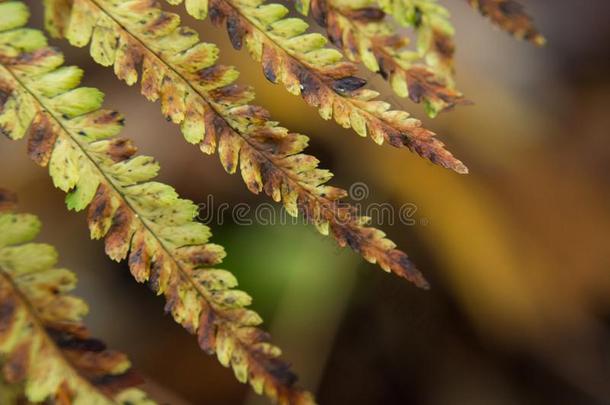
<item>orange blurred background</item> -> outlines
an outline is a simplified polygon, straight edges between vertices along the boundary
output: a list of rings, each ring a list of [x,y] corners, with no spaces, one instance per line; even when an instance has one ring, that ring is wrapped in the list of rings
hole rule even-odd
[[[464,1],[446,0],[456,28],[458,86],[475,104],[425,121],[471,169],[466,177],[438,168],[405,151],[379,146],[320,118],[306,103],[265,80],[260,67],[243,52],[232,51],[224,30],[184,17],[185,23],[199,29],[202,39],[221,46],[221,63],[238,65],[242,82],[254,84],[261,103],[286,127],[311,136],[311,151],[336,175],[333,183],[348,188],[356,182],[368,185],[368,202],[391,202],[396,208],[408,202],[417,208],[415,225],[381,226],[411,256],[432,283],[431,291],[422,291],[383,272],[304,225],[235,225],[226,217],[223,225],[211,224],[215,242],[225,246],[229,254],[224,266],[239,276],[240,286],[254,297],[254,306],[300,375],[302,384],[317,393],[320,404],[610,404],[610,194],[607,186],[610,173],[610,114],[606,111],[610,86],[610,3],[606,0],[532,0],[524,2],[549,42],[542,50],[514,40],[471,11]],[[76,271],[81,279],[77,292],[91,304],[90,325],[112,347],[126,351],[149,381],[148,387],[162,402],[174,404],[265,404],[233,379],[232,373],[198,350],[197,342],[163,313],[163,301],[132,280],[125,263],[115,264],[105,257],[101,242],[89,241],[84,215],[66,211],[62,192],[54,190],[46,172],[27,159],[24,142],[0,139],[0,184],[19,193],[21,210],[38,214],[45,224],[41,240],[57,245],[62,256],[61,264]],[[124,112],[128,121],[125,135],[134,139],[143,153],[155,156],[162,164],[161,180],[171,184],[185,197],[202,203],[212,194],[216,203],[259,205],[268,199],[248,193],[240,177],[225,174],[216,156],[206,157],[182,140],[178,127],[164,121],[157,105],[144,101],[137,86],[129,88],[89,59],[87,51],[58,40],[68,62],[85,68],[85,84],[99,87],[107,94],[106,105]],[[362,73],[385,99],[423,119],[423,108],[394,97],[386,83],[366,71]],[[33,26],[41,27],[41,2],[28,1],[34,11]]]

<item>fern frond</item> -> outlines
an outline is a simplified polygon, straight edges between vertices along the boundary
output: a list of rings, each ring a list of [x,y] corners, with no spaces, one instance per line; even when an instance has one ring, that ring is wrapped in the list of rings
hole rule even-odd
[[[130,362],[123,353],[107,350],[102,342],[91,337],[81,318],[88,312],[88,305],[81,299],[68,294],[76,286],[76,275],[69,270],[56,268],[58,254],[52,246],[30,242],[38,235],[41,225],[38,218],[29,214],[14,213],[12,206],[0,204],[0,362],[2,366],[2,380],[15,388],[17,398],[23,396],[33,403],[48,401],[52,403],[96,404],[125,404],[154,405],[142,392],[132,387],[140,382],[139,377],[132,371]],[[0,197],[10,195],[4,190],[0,189]],[[14,2],[13,11],[23,9]],[[7,10],[2,4],[0,9]]]
[[[523,5],[514,0],[466,0],[472,7],[488,18],[495,24],[517,38],[526,40],[540,46],[544,45],[546,41],[544,37],[540,34],[534,25],[532,18],[526,14]]]
[[[428,65],[434,72],[445,80],[450,87],[454,84],[454,76],[455,72],[454,65],[455,46],[453,38],[455,31],[449,19],[450,15],[449,11],[436,0],[375,0],[384,12],[393,17],[402,26],[414,28],[417,36],[416,46],[419,56],[425,60]]]
[[[266,3],[262,0],[210,0],[206,6],[200,6],[208,0],[193,0],[186,9],[196,18],[202,18],[206,15],[201,11],[208,8],[213,22],[218,25],[225,23],[233,46],[238,50],[245,45],[254,59],[262,64],[265,75],[270,82],[283,84],[290,93],[301,96],[310,105],[317,108],[321,117],[325,119],[334,118],[337,123],[347,128],[351,128],[361,136],[368,136],[379,144],[386,142],[395,147],[405,147],[434,163],[461,173],[467,172],[467,168],[448,151],[432,132],[424,128],[421,122],[403,111],[390,110],[390,104],[377,100],[378,93],[365,87],[366,81],[354,76],[357,69],[355,65],[344,60],[340,51],[326,47],[327,39],[321,34],[307,32],[308,24],[299,18],[284,18],[288,13],[288,8],[276,3]],[[182,0],[167,0],[174,5]],[[193,3],[200,4],[194,8]]]
[[[72,11],[72,21],[79,21],[81,16],[89,17],[91,26],[86,32],[93,32],[91,52],[96,60],[101,61],[100,43],[119,45],[115,53],[137,55],[129,65],[118,56],[105,62],[114,66],[116,72],[130,71],[128,75],[118,74],[130,83],[137,81],[136,61],[143,61],[142,93],[152,100],[160,99],[163,112],[173,121],[180,124],[187,141],[198,142],[203,152],[212,153],[218,145],[219,157],[226,171],[232,174],[239,169],[248,188],[257,194],[263,191],[277,202],[282,201],[287,212],[294,216],[300,212],[324,234],[330,234],[342,247],[349,246],[370,262],[377,263],[384,269],[412,281],[422,287],[428,286],[423,277],[402,251],[379,230],[363,226],[367,220],[357,214],[356,209],[339,200],[346,195],[346,191],[325,185],[333,174],[317,168],[319,162],[315,157],[301,153],[308,143],[308,138],[278,126],[263,108],[247,104],[253,97],[252,90],[232,84],[238,73],[232,68],[214,64],[218,52],[216,46],[198,42],[196,33],[179,25],[177,15],[165,12],[140,1],[112,5],[107,1],[103,8],[88,0],[77,0]],[[71,43],[85,45],[90,39],[79,41],[77,29],[67,33]],[[162,26],[169,23],[171,27],[154,35],[150,33]],[[104,29],[108,39],[103,42],[97,32]]]
[[[406,49],[410,41],[408,37],[399,33],[390,23],[385,13],[373,4],[362,2],[330,0],[312,0],[311,7],[313,16],[318,23],[326,29],[328,36],[333,43],[344,51],[345,55],[352,61],[361,62],[370,70],[381,74],[390,84],[395,93],[402,97],[408,97],[416,103],[423,102],[429,116],[434,117],[440,112],[447,110],[459,104],[469,104],[462,94],[447,84],[445,78],[428,66],[418,61],[420,53]]]
[[[117,112],[100,109],[103,95],[98,89],[78,87],[82,71],[75,67],[62,67],[63,55],[46,45],[42,32],[21,28],[26,19],[12,22],[0,36],[0,124],[4,133],[14,140],[28,135],[28,153],[37,163],[48,166],[54,185],[68,193],[66,200],[68,207],[77,211],[87,209],[87,217],[92,239],[104,238],[108,257],[118,261],[128,257],[131,273],[138,282],[147,282],[151,289],[166,298],[166,309],[178,323],[197,336],[201,348],[210,354],[215,353],[223,365],[232,367],[237,379],[242,382],[248,381],[257,393],[263,393],[283,404],[305,404],[314,403],[311,395],[295,386],[296,377],[280,357],[280,349],[269,343],[269,336],[257,327],[263,321],[256,313],[246,308],[252,300],[246,293],[235,289],[237,282],[230,272],[214,268],[226,256],[223,247],[209,243],[210,231],[206,226],[194,221],[198,207],[192,202],[180,198],[172,187],[152,180],[160,168],[152,157],[135,155],[136,149],[130,140],[113,137],[122,129],[123,119]],[[0,15],[9,20],[14,16],[5,9],[22,3],[0,3]],[[8,38],[25,38],[25,29],[34,40],[20,42],[2,40]]]

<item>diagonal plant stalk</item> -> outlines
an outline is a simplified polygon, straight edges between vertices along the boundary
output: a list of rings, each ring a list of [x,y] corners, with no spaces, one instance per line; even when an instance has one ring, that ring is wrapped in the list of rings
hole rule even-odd
[[[477,10],[483,15],[488,17],[491,22],[512,35],[517,38],[526,40],[538,46],[543,46],[546,42],[545,38],[540,34],[534,25],[532,19],[525,11],[523,6],[518,2],[514,0],[466,0],[472,7]]]
[[[13,389],[11,400],[0,396],[9,403],[21,403],[25,400],[35,403],[50,401],[54,403],[74,403],[104,405],[120,404],[155,405],[144,393],[132,387],[141,381],[132,370],[129,360],[123,353],[107,350],[102,341],[92,338],[82,319],[89,309],[84,300],[68,294],[76,286],[76,275],[69,270],[56,268],[58,252],[50,245],[31,242],[40,231],[41,223],[35,215],[15,213],[13,205],[8,198],[12,194],[0,188],[0,307],[0,360],[2,367],[3,390]]]
[[[143,94],[151,100],[160,99],[163,113],[171,120],[180,125],[187,141],[198,144],[204,152],[211,153],[218,147],[219,157],[226,171],[232,174],[239,169],[248,188],[255,193],[263,191],[277,202],[282,201],[288,213],[295,216],[300,212],[324,234],[331,234],[341,247],[348,246],[362,255],[365,259],[415,283],[421,287],[427,287],[427,282],[403,252],[378,229],[364,226],[368,219],[359,215],[356,208],[340,201],[347,194],[344,190],[325,185],[332,175],[329,171],[317,169],[318,161],[315,157],[301,153],[308,141],[307,137],[289,132],[270,119],[268,112],[260,107],[248,104],[253,98],[252,90],[232,83],[238,75],[234,68],[215,64],[218,52],[214,45],[199,42],[196,32],[181,26],[178,15],[165,12],[147,2],[137,1],[124,2],[76,0],[69,12],[59,13],[61,4],[55,1],[47,4],[48,15],[71,15],[68,23],[56,22],[54,26],[64,25],[65,34],[72,44],[82,47],[91,41],[91,53],[95,60],[104,65],[113,65],[117,75],[129,84],[136,83],[138,76],[136,65],[141,61],[143,66],[141,84]]]
[[[131,273],[138,282],[147,282],[152,290],[166,298],[166,309],[178,323],[197,336],[202,349],[211,354],[215,353],[224,366],[231,366],[238,380],[249,383],[258,394],[263,393],[282,404],[313,404],[312,395],[295,386],[296,377],[280,357],[280,349],[270,343],[268,335],[257,327],[262,321],[258,314],[246,308],[252,300],[246,293],[235,289],[237,282],[229,272],[213,268],[225,255],[223,247],[208,243],[210,232],[207,227],[194,221],[197,210],[195,203],[180,198],[170,186],[152,180],[160,168],[153,158],[135,155],[136,149],[129,140],[114,137],[123,127],[123,119],[117,112],[100,109],[104,94],[93,88],[77,88],[83,72],[75,67],[61,67],[64,55],[47,46],[45,38],[39,31],[21,28],[27,20],[27,8],[18,2],[0,3],[0,14],[9,16],[10,24],[4,25],[0,41],[0,127],[12,139],[28,138],[28,152],[33,161],[48,167],[55,186],[69,193],[66,199],[68,207],[77,211],[88,209],[87,217],[92,239],[105,238],[106,254],[117,262],[128,257]],[[22,9],[19,15],[5,12],[16,4]]]
[[[423,102],[428,115],[432,117],[457,105],[469,103],[462,94],[446,83],[445,75],[437,72],[431,67],[417,61],[424,55],[404,48],[411,42],[408,37],[399,33],[390,23],[385,13],[369,1],[360,2],[333,0],[313,0],[309,3],[313,18],[325,29],[331,42],[341,49],[350,60],[363,63],[369,70],[381,74],[390,84],[395,93],[402,97],[408,97],[416,103]],[[304,3],[297,3],[299,7],[303,7]],[[309,10],[303,10],[306,14]]]
[[[386,142],[395,147],[406,147],[437,164],[461,173],[467,173],[467,168],[444,148],[433,132],[423,128],[422,123],[405,112],[390,110],[390,104],[377,100],[378,93],[364,87],[366,81],[354,76],[358,67],[344,60],[341,52],[325,47],[327,39],[318,33],[307,33],[308,24],[299,18],[284,18],[288,12],[288,8],[276,3],[266,3],[262,0],[193,0],[187,3],[187,11],[196,18],[205,18],[208,8],[212,21],[217,24],[225,23],[233,46],[238,50],[245,45],[254,59],[262,64],[264,74],[271,82],[283,84],[290,93],[301,96],[308,104],[317,108],[321,117],[325,119],[334,118],[342,127],[351,128],[361,136],[369,136],[378,144]],[[183,0],[166,0],[172,4],[178,4]]]

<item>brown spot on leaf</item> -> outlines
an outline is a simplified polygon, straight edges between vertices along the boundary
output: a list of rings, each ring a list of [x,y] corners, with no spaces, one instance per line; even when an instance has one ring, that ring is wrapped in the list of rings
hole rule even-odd
[[[178,254],[183,262],[194,268],[199,268],[217,264],[221,262],[225,255],[222,249],[219,250],[217,246],[212,244],[207,245],[191,246],[181,248],[178,250]]]
[[[206,303],[201,312],[200,316],[199,327],[197,333],[198,341],[200,348],[204,351],[209,354],[213,354],[215,350],[216,344],[216,333],[215,316],[213,311],[211,311]]]
[[[279,359],[276,358],[272,359],[268,359],[266,363],[266,371],[274,377],[278,381],[284,386],[288,387],[292,387],[296,383],[298,379],[295,373],[290,370],[290,365],[286,362]]]
[[[48,59],[57,58],[58,55],[61,55],[61,51],[54,47],[45,47],[39,49],[32,52],[28,52],[20,53],[18,57],[8,61],[3,62],[6,64],[18,66],[19,65],[38,65],[43,66],[48,64],[53,65],[46,60]]]
[[[382,57],[378,57],[379,70],[378,73],[382,76],[384,80],[388,80],[390,76],[393,71],[394,70],[392,66],[394,65],[393,61],[389,58]]]
[[[175,269],[174,262],[166,257],[164,253],[158,252],[151,261],[150,268],[150,272],[148,284],[151,289],[158,294],[162,293],[165,289]]]
[[[77,323],[71,322],[63,322],[60,320],[45,320],[45,330],[52,336],[64,333],[75,337],[81,339],[86,339],[90,337],[90,334],[85,325]]]
[[[12,293],[10,285],[4,279],[0,278],[0,303],[1,301],[0,310],[0,342],[2,342],[8,335],[11,331],[15,321],[15,317],[18,309],[17,310],[16,296]],[[1,274],[0,277],[4,277]]]
[[[215,25],[220,25],[225,18],[225,14],[223,11],[223,4],[216,0],[209,1],[209,10],[208,14],[212,23]]]
[[[344,47],[343,35],[343,31],[340,25],[337,20],[337,13],[332,13],[328,15],[327,21],[328,19],[328,24],[326,25],[327,35],[333,44],[340,48]]]
[[[265,76],[269,81],[273,83],[277,83],[277,73],[280,67],[278,56],[272,47],[267,45],[263,45],[263,49],[262,58],[261,62],[263,66],[263,72]]]
[[[46,330],[49,335],[57,345],[61,348],[99,352],[100,352],[106,349],[106,345],[99,340],[90,338],[87,333],[85,336],[80,333],[75,334],[70,328],[67,329],[63,327],[47,327]]]
[[[440,78],[437,78],[436,75],[425,66],[415,66],[405,71],[409,92],[409,98],[413,101],[417,103],[425,100],[442,105],[441,111],[450,109],[457,105],[467,105],[472,103],[465,99],[461,93],[445,85]]]
[[[381,9],[374,7],[365,7],[358,9],[350,9],[346,10],[345,14],[348,18],[359,21],[368,22],[374,22],[383,20],[385,17],[385,13]]]
[[[133,370],[128,370],[127,372],[120,374],[106,374],[102,376],[95,377],[90,379],[91,383],[107,395],[111,397],[128,388],[140,385],[146,381],[138,373]]]
[[[234,14],[230,14],[227,19],[226,24],[227,31],[232,45],[235,49],[241,49],[243,45],[243,40],[246,33],[246,29],[239,16]]]
[[[46,166],[50,159],[58,134],[57,128],[53,124],[48,116],[45,112],[39,112],[33,120],[26,134],[28,138],[27,151],[29,156],[33,161],[42,166]]]
[[[320,103],[320,97],[322,85],[320,79],[313,74],[310,70],[297,63],[294,62],[290,64],[290,70],[296,77],[301,87],[301,95],[307,104],[314,106],[318,106]]]
[[[433,43],[435,52],[450,66],[454,63],[452,61],[455,53],[455,45],[453,41],[452,37],[438,30],[433,30]]]
[[[56,405],[73,405],[73,400],[74,394],[68,385],[66,381],[63,381],[58,388],[57,392],[55,396],[55,401]]]
[[[144,231],[138,231],[134,237],[132,244],[131,252],[129,258],[129,268],[136,281],[143,282],[148,279],[150,270],[151,258],[148,252],[148,248]]]
[[[320,26],[324,27],[327,25],[328,9],[328,5],[327,0],[312,0],[310,6],[311,10],[311,14],[313,18]]]
[[[106,228],[105,223],[109,217],[111,217],[114,211],[112,204],[112,201],[108,187],[104,184],[100,184],[93,199],[88,207],[87,218],[88,223],[93,233],[99,237],[103,236],[106,232]]]
[[[250,92],[252,91],[250,87],[238,84],[231,84],[211,91],[208,93],[215,102],[219,104],[225,104],[231,106],[242,104],[244,100],[248,100]]]
[[[94,124],[102,126],[110,124],[117,123],[124,126],[124,119],[121,114],[117,111],[109,110],[104,110],[102,114],[97,115],[93,121]]]
[[[231,69],[231,67],[222,65],[214,65],[207,68],[202,69],[197,72],[197,76],[200,81],[202,85],[213,84],[221,80],[224,75]]]
[[[352,76],[349,76],[344,78],[336,80],[332,83],[333,89],[338,93],[342,95],[346,95],[362,87],[368,83],[364,79]]]
[[[120,162],[128,159],[132,157],[137,151],[137,149],[131,140],[126,138],[118,138],[110,141],[108,149],[108,154],[111,159],[115,162]]]
[[[0,113],[3,109],[5,104],[11,96],[14,90],[12,85],[8,82],[3,80],[0,80]]]
[[[63,349],[72,350],[94,352],[101,352],[106,350],[106,345],[101,341],[97,339],[82,339],[70,336],[61,336],[55,340],[58,346]]]
[[[117,210],[113,218],[112,224],[105,239],[106,254],[114,260],[118,261],[122,260],[126,257],[129,247],[131,241],[131,237],[134,231],[133,224],[134,217],[129,207],[123,204]]]
[[[120,52],[117,52],[114,66],[115,74],[120,80],[124,80],[131,84],[137,76],[137,66],[141,63],[143,58],[141,46],[130,37],[125,35],[121,37]]]
[[[176,15],[171,13],[161,12],[157,18],[150,23],[147,27],[147,31],[152,34],[157,32],[166,30],[168,26],[170,26],[175,23]]]

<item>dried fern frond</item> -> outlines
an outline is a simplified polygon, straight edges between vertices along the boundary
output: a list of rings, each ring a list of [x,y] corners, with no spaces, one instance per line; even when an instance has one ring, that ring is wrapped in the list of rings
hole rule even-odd
[[[268,335],[257,327],[262,321],[258,314],[246,308],[252,300],[246,293],[235,289],[237,282],[230,272],[214,268],[226,256],[223,247],[209,243],[210,231],[206,226],[194,221],[198,207],[192,202],[180,198],[172,187],[152,180],[160,168],[152,157],[135,155],[136,149],[130,140],[114,137],[123,127],[123,119],[117,112],[101,109],[103,94],[95,88],[77,87],[83,71],[75,67],[63,67],[63,54],[46,46],[45,38],[39,31],[21,28],[27,19],[27,10],[21,2],[0,3],[1,26],[0,41],[0,127],[12,140],[28,136],[28,151],[32,159],[44,166],[48,165],[55,186],[67,192],[67,207],[78,211],[88,209],[87,217],[92,239],[105,238],[106,254],[117,262],[128,257],[131,273],[138,282],[147,282],[152,290],[166,297],[166,309],[178,323],[197,336],[201,348],[210,354],[215,353],[223,365],[232,367],[237,379],[242,382],[248,381],[257,393],[263,393],[282,404],[313,404],[312,395],[295,386],[296,377],[280,357],[281,350],[270,343]],[[8,12],[12,8],[19,8],[19,13]]]
[[[41,224],[38,218],[33,215],[12,212],[14,199],[4,199],[10,194],[5,190],[0,189],[0,350],[1,380],[14,388],[14,401],[22,397],[33,403],[48,401],[52,403],[154,405],[144,393],[132,387],[140,383],[140,379],[132,370],[128,358],[122,353],[106,349],[104,343],[91,337],[81,318],[89,311],[84,300],[68,294],[76,286],[76,275],[69,270],[56,268],[58,254],[52,246],[31,242],[39,233]],[[14,3],[12,11],[19,10],[20,6]],[[6,7],[2,4],[0,10],[6,12]]]
[[[347,0],[312,0],[310,4],[313,17],[325,29],[330,40],[341,49],[350,60],[363,63],[369,70],[379,73],[388,81],[396,94],[402,97],[408,97],[416,103],[423,102],[428,115],[432,117],[459,104],[468,104],[462,94],[446,83],[446,79],[431,68],[418,61],[421,55],[417,52],[406,49],[410,41],[408,37],[398,33],[388,20],[386,14],[373,3],[366,1],[362,2]],[[299,8],[304,5],[299,2]]]
[[[403,111],[390,110],[390,104],[376,99],[379,93],[364,87],[367,81],[354,76],[357,70],[355,65],[344,60],[340,51],[326,47],[327,39],[321,34],[308,32],[308,23],[298,18],[285,18],[289,10],[281,4],[269,3],[259,0],[195,0],[187,2],[187,11],[196,18],[204,18],[207,8],[213,22],[218,25],[225,23],[233,46],[238,50],[245,45],[254,59],[262,64],[265,75],[270,82],[283,84],[290,93],[301,96],[308,104],[317,108],[321,117],[325,119],[334,118],[342,127],[351,128],[361,136],[368,136],[379,144],[386,142],[395,147],[406,147],[432,162],[461,173],[467,173],[467,168],[448,151],[432,132],[424,128],[421,122]],[[168,0],[169,3],[176,4],[182,0]]]
[[[493,23],[517,38],[526,40],[540,46],[544,45],[546,41],[544,37],[540,34],[534,25],[532,18],[526,14],[523,5],[514,0],[467,0],[469,4],[483,15],[488,17]]]
[[[67,37],[74,44],[83,45],[89,42],[89,35],[81,37],[82,32],[91,33],[91,53],[95,59],[106,65],[114,65],[115,72],[129,83],[137,81],[136,63],[142,62],[142,93],[151,100],[160,99],[163,112],[172,120],[180,125],[188,142],[198,143],[204,152],[211,153],[218,147],[219,157],[226,171],[232,173],[240,170],[247,187],[256,194],[263,191],[275,201],[282,201],[286,211],[295,217],[299,212],[324,234],[330,234],[342,247],[349,246],[370,262],[377,263],[384,269],[412,281],[422,287],[427,287],[426,281],[404,253],[378,229],[363,226],[368,219],[358,215],[357,210],[339,200],[346,195],[346,191],[324,184],[333,176],[329,171],[316,168],[319,162],[315,157],[301,153],[308,143],[308,137],[290,132],[276,124],[262,107],[247,104],[253,97],[252,90],[232,83],[238,75],[234,68],[214,64],[219,50],[213,45],[198,42],[196,32],[179,26],[179,17],[139,1],[111,4],[105,1],[103,8],[88,0],[79,0],[74,3],[70,25],[88,17],[88,30],[68,28]]]

